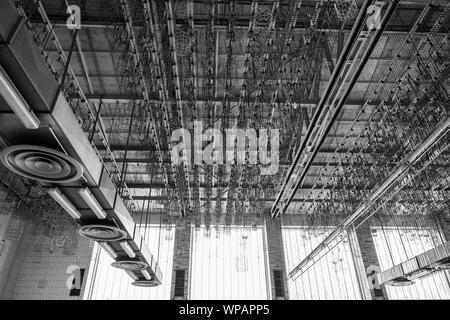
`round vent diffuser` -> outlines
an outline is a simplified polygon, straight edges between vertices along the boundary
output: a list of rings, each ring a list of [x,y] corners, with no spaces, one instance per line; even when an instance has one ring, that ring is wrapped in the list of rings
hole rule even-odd
[[[139,281],[132,282],[132,285],[139,287],[154,287],[159,285],[161,284],[157,281],[153,280],[137,280]]]
[[[142,270],[148,268],[148,265],[145,263],[141,261],[135,260],[120,260],[122,261],[117,261],[112,263],[111,265],[114,267],[121,269],[128,270]]]
[[[126,232],[114,226],[99,224],[95,224],[93,225],[88,225],[82,226],[79,230],[80,235],[84,237],[98,241],[118,241],[126,238]]]
[[[398,277],[400,278],[396,278],[386,283],[387,285],[394,286],[398,287],[405,286],[413,285],[415,282],[408,279],[409,278],[403,277]]]
[[[19,145],[5,148],[0,154],[0,159],[7,168],[16,173],[27,178],[44,182],[57,183],[65,183],[74,181],[80,178],[83,173],[83,168],[77,161],[61,152],[51,149],[39,146],[27,145]]]

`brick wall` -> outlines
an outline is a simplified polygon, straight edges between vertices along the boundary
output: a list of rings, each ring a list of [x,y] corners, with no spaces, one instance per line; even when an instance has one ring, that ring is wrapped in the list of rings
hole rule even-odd
[[[267,246],[268,257],[269,261],[270,279],[270,283],[272,295],[272,299],[288,299],[287,277],[286,270],[282,237],[281,228],[281,224],[280,219],[267,219],[266,222]],[[284,295],[284,298],[276,297],[275,290],[275,283],[273,273],[274,270],[281,270]]]
[[[33,236],[30,230],[25,230],[23,240],[15,242],[16,254],[11,255],[12,265],[9,269],[13,270],[2,274],[3,278],[10,280],[2,298],[27,299],[82,299],[82,291],[79,297],[71,297],[66,286],[67,275],[66,270],[69,265],[75,264],[87,270],[83,281],[86,281],[90,258],[92,249],[89,241],[79,237],[78,249],[71,255],[65,255],[60,248],[54,248],[50,250],[51,242],[41,236]],[[189,280],[191,237],[191,224],[181,222],[176,226],[175,237],[175,250],[173,260],[173,271],[171,285],[171,299],[187,299],[189,291]],[[283,247],[280,219],[273,220],[268,217],[265,222],[266,228],[266,247],[269,264],[270,286],[272,297],[276,299],[273,271],[278,270],[282,272],[284,299],[288,299],[287,278]],[[379,265],[370,229],[370,223],[365,223],[356,230],[356,235],[360,249],[363,262],[370,283],[374,278],[373,273],[373,267]],[[327,220],[323,221],[310,221],[308,217],[297,216],[283,218],[283,225],[335,225],[336,221]],[[175,272],[178,268],[185,271],[184,284],[184,296],[175,298]],[[385,299],[385,293],[374,283],[371,287],[371,294],[373,299]],[[441,226],[446,238],[450,240],[450,218],[442,219]],[[42,248],[35,248],[37,243],[43,243]]]
[[[69,253],[64,246],[55,243],[54,239],[41,235],[33,235],[33,225],[26,225],[22,237],[17,243],[17,247],[14,254],[13,262],[7,273],[8,280],[3,291],[2,299],[33,300],[31,299],[60,300],[81,300],[83,296],[83,292],[89,268],[89,264],[92,252],[92,243],[88,240],[78,236],[78,242]],[[70,275],[66,273],[68,266],[76,266],[84,270],[83,284],[80,284],[80,271],[75,273],[76,277],[72,292],[67,286],[67,280]]]
[[[372,236],[369,223],[365,223],[356,230],[356,234],[366,274],[368,278],[371,296],[372,296],[372,299],[378,300],[382,300],[386,299],[386,294],[382,287],[377,283],[376,278],[376,273],[379,272],[379,264],[377,256],[375,247]]]
[[[172,281],[171,296],[172,299],[187,299],[189,290],[188,284],[190,264],[190,250],[191,232],[191,228],[190,224],[179,223],[176,227],[175,236],[175,242],[174,249]],[[184,293],[183,297],[178,296],[176,298],[175,296],[176,269],[185,270],[184,279]]]

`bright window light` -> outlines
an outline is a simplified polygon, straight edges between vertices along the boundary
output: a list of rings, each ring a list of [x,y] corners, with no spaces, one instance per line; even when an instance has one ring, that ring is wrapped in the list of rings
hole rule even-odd
[[[294,281],[288,279],[288,287],[289,299],[294,300],[333,300],[337,299],[342,300],[351,300],[362,299],[354,264],[350,245],[347,239],[345,239]],[[287,270],[287,274],[318,245],[327,235],[333,229],[324,227],[283,227],[282,231],[285,262]]]
[[[141,226],[140,230],[150,250],[159,264],[163,275],[163,280],[161,285],[156,287],[144,288],[133,286],[131,277],[124,271],[111,266],[113,259],[97,244],[95,244],[89,270],[84,296],[84,300],[170,300],[174,246],[175,226],[162,226],[148,225],[146,226]]]
[[[381,270],[384,271],[429,250],[430,250],[444,242],[438,230],[434,228],[379,227],[373,227],[371,230]],[[418,279],[414,279],[414,285],[401,287],[385,286],[386,291],[389,299],[401,300],[436,299],[450,299],[450,288],[449,284],[450,274],[448,271],[439,271]]]
[[[239,227],[215,226],[208,228],[202,226],[198,228],[193,227],[191,244],[192,248],[191,257],[190,299],[209,300],[225,299],[230,300],[245,300],[249,299],[262,300],[268,299],[268,285],[265,253],[264,255],[263,232],[262,227],[252,228]]]

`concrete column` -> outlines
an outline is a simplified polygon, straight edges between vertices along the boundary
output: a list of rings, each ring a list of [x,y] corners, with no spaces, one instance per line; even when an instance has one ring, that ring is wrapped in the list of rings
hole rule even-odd
[[[173,262],[172,282],[171,289],[171,299],[184,300],[188,299],[189,287],[190,265],[191,236],[191,225],[189,224],[179,223],[176,228],[175,235],[174,253]],[[177,279],[177,270],[182,272],[184,269],[184,276],[183,295],[180,295],[179,289],[175,291]],[[179,286],[179,282],[177,285]]]
[[[382,286],[378,284],[377,280],[376,275],[381,271],[379,262],[377,256],[374,242],[372,236],[369,224],[365,223],[356,229],[356,237],[358,242],[361,255],[366,273],[367,279],[369,283],[370,293],[373,300],[386,300],[386,294]]]
[[[368,276],[366,271],[366,267],[364,265],[361,251],[358,239],[355,231],[356,230],[352,229],[347,232],[353,260],[356,273],[361,294],[362,300],[372,300],[371,288],[373,288],[373,283],[370,287]]]
[[[268,255],[269,269],[270,287],[272,299],[277,300],[287,300],[288,298],[287,278],[285,261],[283,245],[280,219],[272,219],[268,218],[265,223],[266,227],[267,251]],[[280,297],[279,291],[277,295],[276,285],[274,277],[274,272],[281,272],[282,295]]]

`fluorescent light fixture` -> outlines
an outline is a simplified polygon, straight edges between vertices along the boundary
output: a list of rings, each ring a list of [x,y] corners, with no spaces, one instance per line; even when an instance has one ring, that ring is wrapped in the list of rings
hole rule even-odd
[[[28,129],[39,129],[40,122],[27,103],[12,81],[6,73],[4,69],[0,65],[0,94],[9,105],[14,112],[21,121],[24,126]]]
[[[139,277],[133,272],[129,270],[126,270],[127,274],[135,281],[139,280]]]
[[[141,271],[142,275],[148,280],[151,280],[152,278],[152,277],[146,269],[142,270]]]
[[[79,194],[87,204],[94,213],[99,219],[104,219],[106,218],[106,214],[102,207],[101,206],[92,194],[88,188],[83,188],[85,189],[79,189],[78,192]]]
[[[111,258],[115,259],[119,256],[118,255],[110,245],[106,242],[99,242],[99,243],[104,250],[111,256]]]
[[[127,241],[122,241],[121,240],[120,245],[122,248],[127,254],[130,258],[135,258],[136,255],[134,251],[128,243]]]
[[[49,188],[51,189],[47,189],[47,193],[68,213],[73,219],[79,219],[81,216],[80,212],[78,211],[70,200],[68,200],[66,196],[62,194],[61,190],[58,188]]]

